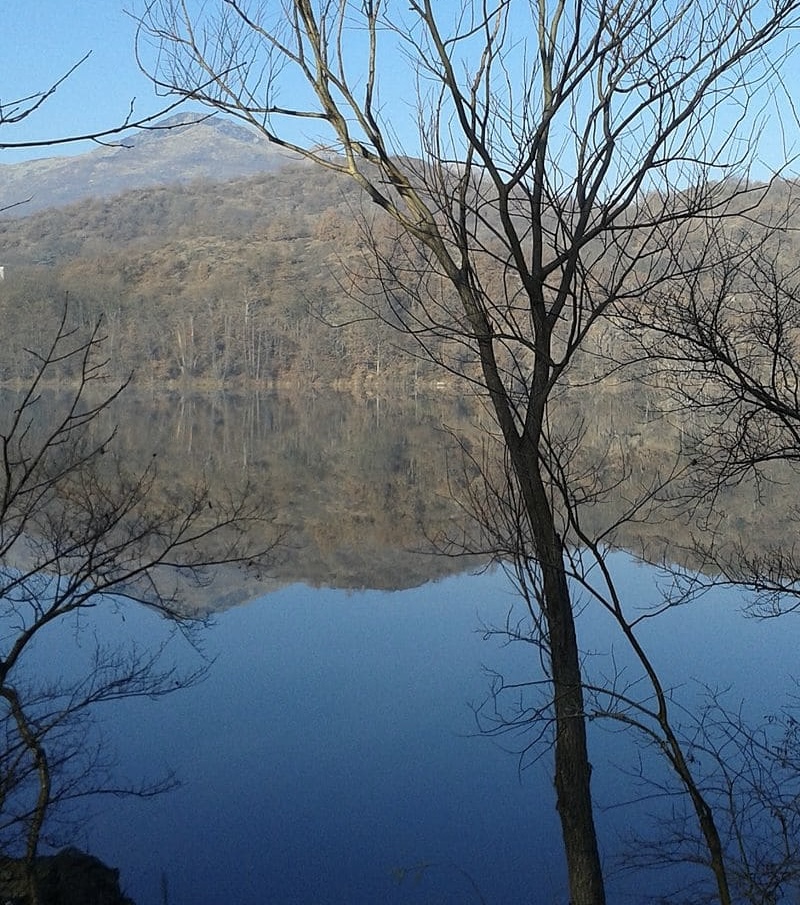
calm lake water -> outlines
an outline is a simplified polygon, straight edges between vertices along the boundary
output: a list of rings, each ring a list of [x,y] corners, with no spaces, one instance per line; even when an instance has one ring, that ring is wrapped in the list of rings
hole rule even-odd
[[[499,574],[480,577],[461,576],[410,591],[349,593],[295,585],[222,615],[206,638],[206,653],[217,658],[205,683],[159,702],[116,705],[106,730],[116,742],[122,772],[133,776],[173,766],[183,782],[181,790],[150,802],[124,801],[99,811],[88,834],[91,850],[121,869],[125,888],[139,905],[161,902],[161,872],[167,877],[170,903],[362,903],[475,900],[459,869],[469,871],[489,902],[529,901],[532,876],[544,901],[558,901],[563,879],[552,800],[545,771],[520,783],[514,758],[490,740],[478,738],[469,703],[484,698],[488,686],[481,664],[494,655],[477,633],[479,612],[500,614],[507,591]],[[411,876],[398,886],[392,871],[424,863],[434,863],[419,884]]]
[[[178,905],[290,903],[467,903],[480,901],[463,871],[473,879],[486,903],[565,903],[567,899],[548,755],[520,774],[515,753],[530,739],[506,736],[493,739],[477,735],[471,707],[486,697],[489,681],[484,667],[527,678],[537,675],[535,651],[484,640],[479,626],[502,621],[515,598],[505,576],[499,571],[481,575],[461,575],[404,592],[347,592],[294,585],[222,614],[204,638],[206,655],[216,659],[204,683],[157,702],[125,702],[109,707],[103,729],[119,754],[119,775],[139,779],[173,767],[183,784],[179,790],[152,801],[122,800],[96,802],[82,843],[109,863],[120,867],[123,886],[139,905],[169,902]],[[794,619],[766,625],[743,619],[721,594],[683,612],[666,615],[649,639],[658,666],[689,696],[695,679],[730,687],[759,713],[773,706],[796,666],[797,628]],[[591,742],[598,818],[609,864],[624,845],[619,836],[657,807],[619,806],[637,795],[627,770],[637,758],[630,737],[623,733],[595,730]],[[96,628],[115,637],[132,631],[154,644],[163,623],[151,614],[127,612],[124,627],[120,615],[105,615]],[[580,618],[585,645],[602,665],[614,647],[603,621],[587,612]],[[620,556],[615,559],[625,593],[643,598],[652,592],[654,574]],[[611,902],[652,902],[656,886],[643,895],[641,878],[611,874]],[[403,883],[396,882],[401,869],[409,869]]]
[[[130,700],[104,705],[97,715],[120,782],[156,779],[173,770],[182,787],[154,800],[99,798],[81,813],[82,830],[72,841],[120,869],[123,888],[140,905],[352,905],[566,903],[566,883],[547,746],[521,771],[519,753],[532,741],[531,731],[488,738],[479,732],[473,709],[486,701],[495,672],[515,683],[542,678],[535,648],[484,637],[486,624],[502,625],[519,602],[504,572],[466,573],[464,560],[433,556],[428,538],[461,532],[460,511],[449,496],[447,424],[475,431],[474,418],[458,402],[410,400],[400,405],[261,398],[245,403],[220,396],[177,400],[134,399],[118,435],[131,460],[149,462],[156,448],[176,482],[202,473],[230,480],[247,473],[258,476],[280,525],[290,526],[293,556],[277,560],[267,582],[242,589],[230,582],[197,605],[220,612],[202,636],[202,655],[177,638],[165,655],[188,670],[210,662],[205,681],[160,700]],[[719,592],[643,625],[643,640],[677,702],[693,709],[703,684],[727,691],[729,704],[759,718],[780,708],[799,670],[797,617],[763,624],[740,616],[738,599]],[[671,803],[643,797],[635,772],[652,765],[630,734],[596,722],[590,726],[593,785],[612,902],[647,902],[686,879],[680,873],[630,874],[615,870],[617,856],[630,854],[629,830],[648,832]],[[41,636],[38,669],[85,670],[95,640],[155,648],[165,638],[166,622],[147,610],[99,607],[77,632],[70,622]],[[636,677],[613,630],[591,606],[579,618],[580,641],[594,675]],[[657,600],[657,573],[619,554],[612,557],[623,598],[633,606]]]

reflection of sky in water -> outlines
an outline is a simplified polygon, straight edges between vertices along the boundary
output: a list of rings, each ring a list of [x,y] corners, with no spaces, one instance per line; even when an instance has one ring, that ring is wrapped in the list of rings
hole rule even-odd
[[[423,861],[458,865],[473,874],[488,903],[564,901],[560,847],[547,756],[518,782],[515,758],[500,747],[513,741],[468,737],[474,729],[469,703],[482,699],[489,682],[480,667],[535,661],[534,651],[485,642],[476,630],[482,620],[502,621],[512,599],[501,574],[459,577],[402,593],[348,593],[294,586],[220,616],[207,641],[207,652],[218,659],[205,683],[159,702],[135,701],[107,708],[122,770],[136,776],[173,765],[184,783],[179,791],[154,801],[102,801],[87,843],[104,860],[121,868],[124,888],[141,905],[161,903],[161,872],[167,873],[170,905],[296,903],[471,902],[467,885],[454,869],[431,870],[418,888],[410,878],[398,888],[391,877],[392,867],[411,867]],[[774,688],[794,666],[794,619],[782,622],[780,631],[722,613],[710,602],[669,615],[653,626],[652,646],[663,668],[696,678],[704,668],[723,685],[744,674],[771,707]],[[622,796],[620,773],[603,767],[602,752],[613,755],[622,738],[602,732],[594,749],[595,791],[601,804]],[[602,624],[585,615],[580,622],[584,647],[607,651]],[[648,571],[625,569],[625,585],[634,593],[649,581]],[[603,827],[630,819],[616,809],[598,814]],[[125,624],[110,618],[114,630],[131,631],[142,619],[129,613]],[[772,671],[751,653],[769,643]]]

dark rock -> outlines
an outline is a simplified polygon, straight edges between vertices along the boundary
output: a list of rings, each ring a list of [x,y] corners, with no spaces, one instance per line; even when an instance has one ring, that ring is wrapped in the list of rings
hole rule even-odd
[[[66,848],[54,855],[36,858],[35,873],[40,905],[135,905],[130,899],[122,894],[119,885],[119,871],[108,867],[98,859],[75,848]],[[20,859],[0,858],[0,905],[30,905],[24,862]]]

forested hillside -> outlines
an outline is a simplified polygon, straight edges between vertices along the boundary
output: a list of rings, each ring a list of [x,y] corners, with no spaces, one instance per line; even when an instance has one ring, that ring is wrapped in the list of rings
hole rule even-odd
[[[398,256],[411,282],[426,270],[424,262],[414,271],[413,250],[402,249],[383,218],[350,181],[302,163],[285,162],[281,169],[238,180],[215,182],[207,180],[140,189],[0,221],[0,263],[5,269],[0,287],[0,311],[8,340],[0,352],[0,381],[25,377],[26,349],[39,348],[51,334],[67,300],[71,319],[82,324],[103,317],[112,374],[120,378],[132,373],[137,384],[156,386],[189,382],[198,386],[332,386],[357,390],[376,385],[386,391],[423,390],[448,379],[429,359],[438,353],[458,370],[463,370],[458,349],[441,350],[435,331],[426,335],[423,355],[415,340],[371,315],[368,299],[381,289],[373,280],[374,252]],[[625,337],[611,323],[591,334],[571,369],[578,383],[604,370],[607,358]],[[485,277],[503,291],[502,261],[487,260]],[[775,183],[763,204],[794,188],[791,183]],[[794,234],[783,230],[781,239],[788,254]],[[384,299],[375,306],[386,314]]]
[[[163,383],[184,380],[235,383],[361,384],[372,379],[398,384],[432,375],[434,370],[395,349],[404,338],[371,318],[347,290],[364,266],[360,248],[367,223],[372,216],[351,184],[300,165],[245,180],[145,189],[0,222],[0,241],[5,277],[0,286],[0,308],[10,343],[3,348],[0,374],[7,380],[22,376],[24,358],[19,352],[45,342],[68,297],[71,316],[81,323],[103,316],[114,375],[121,376],[133,370],[137,382]]]
[[[33,361],[27,350],[44,348],[65,308],[76,326],[103,317],[110,374],[152,391],[174,389],[181,404],[193,390],[297,390],[297,400],[307,400],[310,390],[330,387],[398,398],[448,387],[449,374],[431,362],[410,337],[370,315],[369,303],[372,242],[391,256],[394,237],[351,183],[299,164],[240,180],[147,188],[0,221],[3,278],[0,282],[0,310],[6,339],[0,348],[0,381],[13,385],[29,376]],[[648,486],[670,462],[686,431],[702,434],[702,424],[688,424],[662,404],[669,377],[643,374],[634,366],[615,372],[625,332],[610,322],[594,332],[570,370],[570,391],[561,398],[557,414],[567,432],[582,431],[582,453],[571,464],[588,492],[603,471],[623,470],[631,479]],[[413,465],[414,482],[426,490],[413,500],[401,500],[387,483],[385,500],[358,502],[358,495],[373,482],[357,471],[337,482],[337,492],[349,486],[348,520],[322,507],[306,513],[304,547],[319,549],[319,575],[337,572],[343,584],[359,585],[362,565],[342,559],[343,548],[369,550],[369,563],[381,558],[370,543],[382,537],[388,549],[412,545],[420,503],[448,495],[444,477],[427,475],[424,461]],[[752,532],[754,498],[740,490],[726,501],[732,543],[740,531]],[[662,525],[616,537],[617,543],[645,549],[656,559],[665,547]],[[481,416],[464,382],[453,380],[460,407],[458,433],[464,439]],[[767,543],[781,531],[783,507],[777,499],[773,508],[759,506],[759,536]],[[371,448],[367,461],[383,459],[366,441],[370,431],[348,427],[343,447],[352,461]],[[281,473],[274,486],[297,488],[297,494],[276,502],[276,513],[293,508],[303,496],[296,481]],[[453,513],[438,513],[424,530],[439,534]],[[387,524],[360,523],[359,512],[385,512]],[[583,388],[603,376],[603,392],[591,394],[591,410]],[[324,461],[330,473],[330,448],[305,457],[306,463]],[[184,449],[164,468],[184,469],[187,461]],[[410,582],[417,580],[418,562],[401,565]],[[397,583],[396,566],[386,564],[384,584]],[[463,369],[457,350],[448,349],[442,357]],[[407,463],[401,464],[397,487],[408,485]],[[673,544],[680,529],[676,520],[667,522]],[[777,184],[768,198],[793,188],[788,184]],[[427,351],[436,353],[436,336],[427,335]],[[781,234],[788,255],[794,233]],[[317,524],[337,537],[313,533]],[[460,471],[460,458],[455,454],[449,465]],[[394,517],[405,512],[413,523]],[[135,433],[125,441],[133,449]]]

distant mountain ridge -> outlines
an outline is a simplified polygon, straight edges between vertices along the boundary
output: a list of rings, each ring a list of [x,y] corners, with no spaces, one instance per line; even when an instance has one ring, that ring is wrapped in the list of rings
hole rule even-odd
[[[87,198],[105,198],[134,189],[188,183],[202,178],[220,182],[276,171],[299,160],[297,156],[271,144],[256,132],[225,118],[182,113],[158,122],[154,128],[136,131],[113,146],[102,146],[81,155],[47,158],[0,166],[0,217],[26,216],[45,209],[64,206]]]

